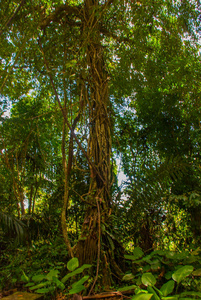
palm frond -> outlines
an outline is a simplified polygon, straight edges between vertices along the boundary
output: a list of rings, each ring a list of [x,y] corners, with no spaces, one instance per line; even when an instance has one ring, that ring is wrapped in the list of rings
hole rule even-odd
[[[141,173],[145,175],[140,177],[136,178],[133,185],[128,186],[127,192],[130,196],[131,206],[136,204],[137,206],[148,207],[156,205],[160,202],[161,197],[163,197],[170,189],[172,184],[182,179],[182,178],[186,173],[189,166],[187,162],[183,160],[179,157],[172,156],[167,159],[156,167],[150,167]]]
[[[26,234],[26,228],[27,226],[20,220],[14,216],[1,212],[0,213],[0,227],[2,227],[4,233],[5,232],[10,237],[14,237],[18,243],[24,241]]]

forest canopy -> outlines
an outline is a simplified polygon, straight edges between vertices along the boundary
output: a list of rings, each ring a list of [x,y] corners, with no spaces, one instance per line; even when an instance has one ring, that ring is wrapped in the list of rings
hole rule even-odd
[[[2,286],[15,285],[18,281],[38,274],[46,268],[52,273],[46,279],[58,288],[65,290],[65,283],[68,278],[91,267],[89,276],[79,282],[76,294],[85,288],[90,294],[95,291],[106,290],[121,283],[130,266],[126,260],[134,253],[135,259],[139,258],[154,251],[176,251],[181,254],[194,251],[200,244],[201,226],[200,152],[201,130],[201,118],[200,9],[199,1],[175,0],[123,0],[56,0],[21,0],[13,1],[5,0],[0,3],[0,163],[0,235],[2,258],[1,262],[5,277],[0,282]],[[23,274],[11,271],[15,280],[8,279],[11,257],[20,246],[23,250],[24,257],[32,252],[38,265],[33,273],[31,266],[24,265]],[[58,267],[54,273],[42,249],[55,252],[54,264],[70,262],[67,266],[72,273],[58,282]],[[144,286],[156,287],[147,267],[141,279]],[[185,275],[193,272],[182,261]],[[158,292],[147,289],[148,300]],[[171,281],[168,286],[171,295],[174,288]],[[119,178],[123,172],[125,179],[120,185]],[[13,252],[6,258],[6,252],[10,247]],[[177,277],[173,271],[173,281],[180,283]],[[41,258],[45,260],[43,268],[38,262]],[[201,292],[195,288],[196,284],[192,284],[194,292]],[[157,266],[158,270],[164,270],[165,266]],[[132,263],[133,275],[137,271]],[[146,285],[146,275],[151,283]],[[166,297],[164,286],[161,293]]]

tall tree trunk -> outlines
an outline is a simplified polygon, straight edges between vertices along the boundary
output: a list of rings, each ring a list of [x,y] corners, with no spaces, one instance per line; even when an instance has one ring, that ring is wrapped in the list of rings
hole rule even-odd
[[[90,159],[95,167],[90,166],[90,184],[88,196],[88,206],[83,224],[81,238],[78,243],[76,249],[76,256],[78,257],[80,264],[87,263],[92,263],[97,259],[97,276],[99,267],[103,275],[102,284],[107,287],[111,285],[111,273],[109,261],[110,260],[107,245],[105,248],[101,242],[104,238],[103,224],[109,225],[111,212],[111,165],[110,161],[111,155],[111,130],[109,114],[108,76],[105,66],[103,48],[101,44],[101,36],[99,30],[99,22],[96,16],[96,12],[98,8],[98,1],[86,0],[84,13],[85,17],[85,21],[83,33],[87,44],[87,65],[89,69],[88,80],[89,99],[87,99],[89,110],[90,131],[88,145],[88,155]],[[98,266],[101,260],[102,265]]]
[[[72,248],[72,254],[78,258],[80,264],[97,262],[96,276],[94,282],[98,279],[99,268],[103,275],[100,284],[108,288],[112,282],[111,273],[115,273],[115,276],[121,279],[122,275],[121,270],[116,262],[117,252],[122,250],[121,246],[110,232],[112,227],[111,218],[111,131],[109,107],[108,76],[104,61],[104,49],[102,45],[102,36],[100,30],[102,26],[101,22],[102,18],[102,14],[106,13],[107,2],[104,6],[99,4],[99,0],[86,0],[81,8],[77,9],[73,12],[78,14],[81,22],[80,27],[81,41],[79,53],[83,53],[82,62],[81,80],[83,89],[86,93],[83,94],[83,105],[85,109],[85,116],[88,110],[89,130],[88,148],[87,154],[74,132],[75,126],[81,112],[78,115],[71,126],[59,98],[52,74],[42,46],[41,40],[39,37],[39,45],[57,102],[61,110],[65,123],[70,131],[68,164],[71,170],[72,161],[69,159],[72,155],[70,148],[71,142],[75,141],[89,163],[90,173],[90,182],[88,196],[85,203],[87,205],[86,212],[81,232],[81,236],[78,241],[77,245]],[[63,212],[62,219],[63,232],[65,233],[66,229],[66,217]],[[43,27],[49,24],[47,20],[43,23]],[[55,13],[54,14],[49,19],[54,19]],[[62,210],[66,210],[66,205]],[[71,173],[67,172],[68,176]],[[82,99],[82,92],[80,97]]]

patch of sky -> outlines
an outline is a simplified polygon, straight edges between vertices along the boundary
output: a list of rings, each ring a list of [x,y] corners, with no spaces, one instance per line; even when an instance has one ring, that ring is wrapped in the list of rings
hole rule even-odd
[[[12,104],[7,97],[5,97],[2,95],[0,95],[0,117],[2,118],[6,118],[10,117],[10,113],[12,105]]]
[[[117,156],[116,159],[116,163],[118,168],[117,170],[118,186],[121,187],[124,185],[124,184],[128,179],[126,175],[124,174],[122,166],[122,161],[121,156]]]

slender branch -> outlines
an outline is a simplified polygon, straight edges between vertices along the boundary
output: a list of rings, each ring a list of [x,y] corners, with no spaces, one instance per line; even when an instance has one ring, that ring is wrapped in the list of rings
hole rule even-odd
[[[74,257],[73,252],[70,241],[69,241],[66,223],[66,212],[68,204],[69,196],[69,186],[68,179],[69,175],[67,169],[66,159],[65,148],[65,133],[66,135],[65,129],[66,127],[65,120],[63,120],[63,124],[62,141],[62,151],[63,165],[65,177],[64,197],[63,202],[63,206],[61,216],[61,223],[64,240],[71,258]],[[65,110],[65,107],[64,108]]]
[[[55,8],[55,10],[45,18],[42,21],[40,25],[41,29],[45,29],[52,21],[60,21],[63,16],[66,15],[74,15],[77,17],[81,18],[81,13],[80,15],[81,10],[81,6],[72,6],[64,4],[65,5],[61,5]],[[75,22],[73,22],[73,25],[79,25],[79,23]]]
[[[99,178],[103,183],[106,187],[106,183],[105,181],[102,177],[98,170],[90,159],[88,155],[83,147],[80,142],[73,130],[68,120],[64,110],[63,108],[57,92],[49,66],[49,65],[45,57],[40,38],[38,40],[40,49],[43,55],[43,57],[48,75],[50,80],[50,82],[54,91],[55,96],[60,109],[62,113],[64,119],[68,127],[72,134],[72,135],[81,151],[82,151],[88,162],[92,168],[94,172]]]
[[[68,162],[68,166],[66,162],[65,143],[65,136],[66,136],[65,132],[66,124],[64,119],[63,118],[63,123],[62,144],[62,149],[63,165],[65,176],[65,185],[64,198],[62,211],[61,218],[61,222],[64,239],[71,257],[74,257],[72,248],[68,236],[66,222],[66,211],[68,207],[69,197],[69,180],[72,167],[73,155],[73,137],[72,132],[75,128],[80,116],[80,111],[78,115],[75,119],[73,123],[72,130],[70,136],[69,147]],[[65,93],[64,102],[64,109],[66,115],[66,113],[67,95]],[[80,101],[82,98],[82,92],[81,90]],[[65,86],[65,80],[64,82],[64,88]]]

